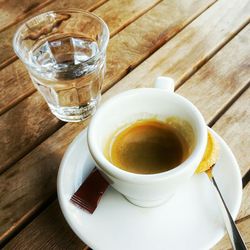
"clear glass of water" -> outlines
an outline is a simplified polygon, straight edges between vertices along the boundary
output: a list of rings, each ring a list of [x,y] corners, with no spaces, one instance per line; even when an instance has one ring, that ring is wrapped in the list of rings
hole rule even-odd
[[[61,120],[68,122],[79,122],[93,115],[95,111],[101,95],[101,89],[104,78],[106,50],[109,38],[109,31],[107,26],[102,19],[91,13],[79,10],[72,9],[68,10],[51,11],[41,14],[32,18],[23,24],[17,31],[13,40],[13,45],[15,52],[25,65],[35,86],[45,99],[53,114]]]

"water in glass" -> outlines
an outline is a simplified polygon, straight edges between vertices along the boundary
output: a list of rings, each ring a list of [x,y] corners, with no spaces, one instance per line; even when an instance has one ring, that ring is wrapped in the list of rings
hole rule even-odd
[[[103,82],[105,67],[105,60],[106,50],[109,38],[109,31],[107,25],[98,17],[92,13],[74,9],[62,10],[46,12],[32,18],[20,26],[15,35],[13,41],[13,46],[16,53],[26,66],[33,82],[35,86],[45,99],[53,114],[63,121],[69,121],[76,122],[84,120],[92,115],[95,111],[101,95],[101,87]]]
[[[103,58],[94,58],[99,52],[98,44],[94,41],[83,37],[72,37],[62,37],[47,41],[34,47],[29,54],[30,59],[34,65],[38,65],[36,71],[30,71],[31,78],[36,87],[41,93],[43,95],[54,114],[67,122],[71,115],[75,121],[82,118],[80,117],[87,117],[92,113],[93,113],[99,98],[100,89],[103,81],[104,69],[104,62]],[[41,66],[48,69],[48,70],[38,73]]]

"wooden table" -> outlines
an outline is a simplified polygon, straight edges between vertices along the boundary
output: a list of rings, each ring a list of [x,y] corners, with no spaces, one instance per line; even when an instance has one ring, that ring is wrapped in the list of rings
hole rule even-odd
[[[160,75],[166,75],[175,79],[177,92],[190,100],[200,109],[206,120],[207,124],[222,136],[234,152],[239,163],[244,187],[242,204],[236,222],[248,246],[250,246],[250,174],[250,131],[249,127],[250,117],[250,91],[249,87],[250,73],[250,0],[131,0],[21,0],[23,1],[12,0],[1,3],[0,28],[0,113],[0,144],[1,148],[0,163],[0,242],[5,249],[87,249],[87,246],[76,237],[67,224],[59,208],[56,192],[56,181],[58,168],[62,157],[68,145],[81,130],[86,127],[87,123],[65,124],[52,115],[42,97],[34,88],[25,68],[15,55],[12,48],[12,37],[20,22],[31,15],[52,9],[74,7],[92,11],[104,19],[110,28],[111,38],[107,53],[107,71],[103,88],[103,100],[127,89],[152,86],[155,78]],[[232,248],[226,236],[214,249],[227,249]]]

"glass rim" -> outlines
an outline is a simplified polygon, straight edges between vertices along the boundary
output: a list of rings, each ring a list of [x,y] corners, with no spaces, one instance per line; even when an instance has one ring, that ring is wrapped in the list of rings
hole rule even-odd
[[[57,14],[60,13],[64,14],[69,13],[79,13],[93,18],[99,21],[99,22],[102,26],[104,31],[104,35],[105,39],[103,43],[98,52],[92,57],[91,57],[85,61],[81,62],[83,63],[87,63],[92,60],[98,60],[101,54],[106,50],[109,40],[110,36],[110,32],[108,27],[104,20],[95,14],[89,11],[84,10],[75,8],[70,8],[66,9],[57,9],[43,12],[37,15],[37,14],[32,15],[32,16],[21,24],[17,29],[12,40],[12,45],[15,53],[22,62],[29,67],[34,68],[36,72],[37,71],[44,71],[41,69],[46,69],[47,72],[48,68],[43,66],[39,66],[39,70],[37,70],[37,65],[34,64],[26,60],[22,54],[18,52],[17,47],[17,41],[22,30],[28,22],[32,21],[35,18],[48,14],[53,13]]]

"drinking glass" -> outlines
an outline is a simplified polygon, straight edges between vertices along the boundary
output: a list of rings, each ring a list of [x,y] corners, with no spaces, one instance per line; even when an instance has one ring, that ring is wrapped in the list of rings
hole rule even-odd
[[[23,24],[17,31],[13,40],[13,45],[15,52],[25,65],[28,71],[34,85],[42,95],[46,101],[53,114],[61,120],[68,122],[77,122],[85,119],[94,114],[101,95],[101,89],[104,78],[106,50],[109,38],[109,31],[107,26],[102,19],[91,13],[80,10],[72,9],[66,10],[50,11],[39,15],[32,18]]]

